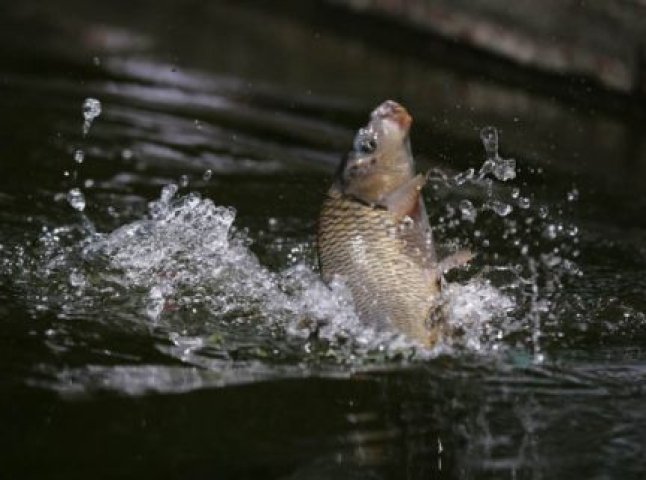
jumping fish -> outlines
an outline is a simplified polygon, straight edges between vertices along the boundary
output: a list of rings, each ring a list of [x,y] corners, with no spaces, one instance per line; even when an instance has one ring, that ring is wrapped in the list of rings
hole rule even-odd
[[[425,175],[415,173],[409,137],[412,119],[405,108],[389,99],[377,107],[371,114],[368,124],[357,132],[352,150],[343,158],[323,204],[319,219],[317,244],[320,268],[324,280],[328,282],[338,275],[349,288],[360,319],[381,328],[394,326],[411,338],[429,346],[437,342],[443,330],[444,323],[440,298],[443,271],[465,263],[472,257],[468,251],[461,251],[438,263],[433,237],[421,193],[427,179]]]

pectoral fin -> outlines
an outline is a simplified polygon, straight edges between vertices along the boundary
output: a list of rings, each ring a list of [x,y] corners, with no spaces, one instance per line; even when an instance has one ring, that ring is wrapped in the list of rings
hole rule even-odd
[[[465,250],[460,250],[452,254],[440,261],[438,266],[441,272],[446,272],[455,268],[464,266],[476,256],[470,250],[464,249]]]
[[[415,218],[419,216],[420,202],[420,192],[426,182],[426,177],[420,174],[418,174],[384,197],[380,203],[398,219],[408,216]]]

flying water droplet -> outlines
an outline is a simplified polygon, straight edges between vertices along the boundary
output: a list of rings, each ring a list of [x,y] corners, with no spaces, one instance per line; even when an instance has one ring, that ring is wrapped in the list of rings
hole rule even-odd
[[[506,159],[499,156],[498,149],[498,133],[496,127],[488,126],[481,129],[480,136],[485,150],[486,160],[481,168],[479,172],[480,178],[482,178],[489,173],[493,174],[496,179],[503,181],[513,180],[516,176],[516,163],[515,159]]]
[[[211,169],[207,169],[204,173],[202,177],[204,181],[208,181],[212,178],[213,174],[213,172]]]
[[[569,202],[573,202],[577,200],[579,197],[579,192],[577,188],[573,188],[571,191],[567,192],[567,199]]]
[[[84,195],[79,188],[73,188],[68,192],[67,199],[68,203],[75,209],[79,211],[83,211],[86,205],[86,201]]]
[[[548,239],[552,240],[556,238],[558,234],[558,229],[557,225],[553,224],[547,224],[543,232],[543,236]]]
[[[188,187],[189,183],[189,177],[186,175],[181,175],[179,179],[179,185],[181,188],[185,188]]]
[[[495,163],[493,167],[493,173],[495,177],[499,180],[504,181],[513,180],[516,176],[516,163],[515,159],[505,159],[498,157],[495,159]]]
[[[513,210],[512,206],[504,202],[497,200],[488,200],[482,207],[487,208],[493,211],[498,215],[502,217],[509,215]]]
[[[498,156],[498,133],[496,127],[488,126],[481,129],[480,136],[484,146],[486,155],[488,159],[492,159]]]
[[[456,186],[460,186],[474,178],[475,171],[473,168],[469,168],[469,169],[454,176],[453,180]]]
[[[523,209],[527,209],[531,206],[531,202],[529,198],[527,197],[520,197],[517,202],[518,206]]]
[[[464,199],[459,202],[459,208],[463,219],[470,222],[475,222],[477,215],[477,211],[471,201]]]
[[[132,159],[133,155],[133,154],[132,150],[125,148],[127,149],[123,149],[121,153],[121,157],[124,161],[128,161]]]
[[[83,130],[83,136],[87,135],[94,119],[98,117],[101,113],[102,109],[100,101],[94,98],[89,97],[85,99],[82,107],[82,111],[84,119]]]
[[[76,163],[81,164],[83,163],[85,157],[85,153],[83,150],[79,149],[76,149],[74,153],[74,159]]]
[[[543,205],[539,207],[538,212],[539,217],[543,219],[547,217],[549,212],[549,208],[547,206]]]

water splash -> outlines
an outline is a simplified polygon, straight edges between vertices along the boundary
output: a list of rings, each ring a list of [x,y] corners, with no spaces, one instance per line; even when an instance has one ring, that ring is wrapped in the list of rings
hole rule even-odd
[[[499,154],[498,133],[494,127],[486,127],[480,132],[486,159],[478,170],[471,168],[451,176],[439,171],[433,171],[429,178],[433,188],[434,202],[445,204],[447,213],[434,222],[437,238],[460,238],[457,248],[466,243],[478,254],[478,261],[483,267],[478,276],[489,280],[499,289],[511,295],[515,303],[514,312],[509,316],[515,320],[499,328],[498,332],[507,342],[512,341],[525,345],[532,352],[534,360],[539,363],[545,359],[541,344],[550,334],[550,329],[554,329],[557,305],[565,282],[582,274],[575,260],[578,255],[578,227],[562,219],[562,212],[566,210],[566,203],[549,208],[544,205],[534,205],[534,193],[513,185],[502,185],[516,178],[516,161],[502,159]],[[575,187],[564,196],[569,203],[576,199]],[[527,173],[535,171],[528,167]]]
[[[488,125],[481,130],[480,135],[485,150],[486,160],[479,172],[481,178],[490,173],[497,179],[505,182],[516,178],[516,160],[501,158],[498,152],[499,147],[498,140],[498,132],[496,128]]]
[[[208,368],[222,368],[213,358],[234,358],[238,361],[259,361],[269,365],[289,359],[308,364],[342,364],[363,365],[398,358],[424,358],[464,347],[484,351],[489,343],[478,340],[491,319],[507,315],[510,297],[482,280],[447,289],[445,299],[450,320],[460,325],[461,338],[449,341],[428,352],[393,330],[377,330],[360,322],[355,313],[350,294],[342,283],[324,284],[312,266],[313,260],[300,244],[286,249],[282,269],[273,271],[264,266],[250,249],[252,241],[248,234],[235,227],[236,209],[218,205],[194,192],[179,197],[176,183],[163,187],[159,198],[148,205],[148,217],[125,225],[108,234],[93,233],[91,228],[61,227],[45,230],[40,239],[41,251],[28,261],[32,265],[14,263],[15,271],[26,277],[18,283],[29,286],[25,296],[32,296],[32,307],[38,310],[52,310],[68,316],[89,316],[98,308],[113,321],[122,318],[165,332],[175,346],[163,350],[171,356],[180,355],[183,361]]]

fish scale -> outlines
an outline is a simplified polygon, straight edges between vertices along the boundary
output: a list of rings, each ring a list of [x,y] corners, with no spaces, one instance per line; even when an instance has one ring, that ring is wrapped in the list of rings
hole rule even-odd
[[[359,317],[367,323],[379,326],[393,325],[409,336],[427,344],[431,343],[435,329],[428,329],[425,324],[435,306],[440,289],[438,280],[429,275],[428,264],[435,260],[428,255],[426,232],[408,219],[399,220],[388,210],[370,206],[337,192],[331,192],[323,203],[318,229],[319,260],[323,277],[328,282],[335,276],[343,278],[350,289]]]

